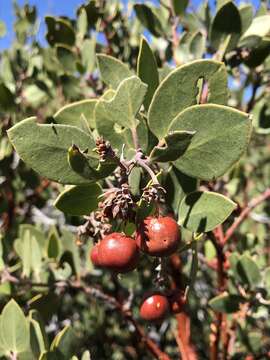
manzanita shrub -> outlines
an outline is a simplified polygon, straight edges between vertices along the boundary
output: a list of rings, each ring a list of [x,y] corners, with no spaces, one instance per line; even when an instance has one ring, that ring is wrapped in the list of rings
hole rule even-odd
[[[131,2],[91,0],[78,7],[75,18],[46,16],[46,43],[37,37],[39,19],[36,8],[27,4],[21,7],[14,3],[16,18],[14,26],[15,39],[11,47],[0,54],[0,182],[0,268],[1,274],[0,297],[0,358],[16,360],[69,360],[184,359],[266,359],[270,357],[270,268],[269,264],[270,186],[269,138],[270,128],[270,14],[267,2],[262,1],[256,10],[251,1],[238,5],[229,0],[203,1],[195,9],[192,1]],[[0,36],[5,36],[5,26],[0,22]]]

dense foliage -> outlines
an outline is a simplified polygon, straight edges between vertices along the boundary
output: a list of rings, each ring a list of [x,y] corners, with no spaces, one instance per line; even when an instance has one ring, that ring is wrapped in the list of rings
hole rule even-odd
[[[206,0],[196,9],[186,0],[135,3],[131,2],[92,0],[78,7],[75,18],[46,16],[47,40],[38,41],[38,9],[29,5],[20,7],[14,3],[16,37],[11,47],[0,54],[0,276],[0,356],[4,359],[32,360],[149,359],[267,359],[270,355],[270,260],[269,256],[270,194],[270,13],[264,0],[256,11],[251,2],[239,5],[229,0],[217,0],[213,9]],[[0,36],[5,36],[5,25],[0,22]]]

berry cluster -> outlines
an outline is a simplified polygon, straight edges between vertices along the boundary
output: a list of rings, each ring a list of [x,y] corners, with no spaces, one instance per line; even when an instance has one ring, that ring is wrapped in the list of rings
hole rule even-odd
[[[151,256],[165,257],[170,255],[176,251],[181,239],[180,232],[178,225],[174,219],[168,216],[149,216],[142,221],[137,228],[134,238],[129,237],[121,233],[114,232],[107,235],[98,243],[93,246],[90,256],[92,261],[96,266],[106,268],[117,273],[126,273],[135,269],[139,261],[139,253],[141,251]],[[167,296],[160,294],[154,294],[146,299],[141,305],[140,314],[143,319],[148,320],[162,320],[168,312],[169,307],[169,301]]]
[[[101,235],[100,226],[97,226],[100,236],[100,240],[93,246],[90,256],[91,260],[95,266],[108,269],[116,273],[126,273],[135,269],[139,263],[140,251],[150,256],[161,257],[167,257],[173,254],[177,249],[181,239],[180,230],[176,221],[170,216],[153,215],[145,217],[143,220],[138,220],[136,216],[137,204],[129,189],[128,176],[132,167],[138,165],[143,167],[148,172],[152,179],[152,183],[148,184],[142,191],[141,200],[148,205],[155,204],[156,211],[160,209],[160,205],[165,203],[165,189],[159,184],[154,172],[149,166],[147,159],[140,150],[133,160],[127,162],[122,158],[117,158],[115,153],[110,144],[102,139],[96,141],[96,150],[100,157],[101,161],[111,158],[118,162],[122,181],[118,182],[118,188],[112,187],[104,194],[104,198],[100,205],[99,213],[102,214],[102,219],[107,219],[108,223],[120,220],[120,224],[127,221],[137,224],[132,238],[123,233],[113,231],[113,226],[110,232],[106,232]],[[174,311],[179,308],[179,300],[175,298],[175,294],[164,294],[155,292],[146,298],[141,304],[140,313],[141,317],[146,320],[157,321],[163,319],[170,309]],[[101,228],[106,224],[100,222]],[[98,225],[92,222],[91,225]]]

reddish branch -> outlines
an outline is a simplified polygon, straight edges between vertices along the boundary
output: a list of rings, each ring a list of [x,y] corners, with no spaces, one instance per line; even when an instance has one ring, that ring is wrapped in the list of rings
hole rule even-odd
[[[224,243],[225,243],[229,240],[236,230],[241,224],[249,215],[252,210],[260,204],[269,198],[270,198],[270,188],[268,188],[262,194],[250,201],[250,202],[241,212],[239,216],[234,222],[228,229],[226,232],[224,239]]]
[[[182,313],[176,314],[177,326],[177,330],[175,333],[175,337],[181,356],[181,360],[197,360],[198,358],[193,345],[191,342],[190,333],[190,320],[188,316],[185,312],[180,312]],[[170,257],[171,262],[172,274],[173,283],[172,281],[172,290],[183,290],[182,287],[181,261],[179,255],[175,254]]]
[[[67,288],[71,288],[83,291],[87,295],[94,297],[103,301],[116,310],[122,315],[125,320],[129,322],[134,326],[137,336],[139,342],[145,345],[148,350],[156,359],[161,360],[171,360],[171,358],[159,348],[157,344],[146,335],[143,328],[139,325],[132,315],[131,310],[126,310],[124,305],[114,297],[105,293],[101,290],[93,286],[89,286],[79,281],[55,281],[52,285],[44,283],[34,283],[29,279],[18,279],[12,276],[7,272],[7,271],[3,271],[1,275],[1,282],[8,280],[17,286],[23,287],[25,291],[33,287],[50,287],[57,288],[64,291]]]
[[[213,243],[216,249],[217,253],[217,268],[218,284],[218,288],[219,294],[225,290],[227,277],[225,265],[226,259],[224,252],[224,247],[226,243],[232,236],[237,229],[242,223],[249,215],[252,210],[257,206],[269,198],[270,198],[270,188],[268,188],[262,194],[250,201],[250,203],[245,207],[244,207],[239,216],[224,234],[222,226],[220,226],[211,233],[208,234]],[[215,312],[215,321],[211,324],[210,347],[210,360],[217,360],[219,356],[219,347],[221,340],[223,344],[223,359],[226,359],[228,355],[228,349],[230,341],[230,335],[228,332],[226,315],[221,313]]]

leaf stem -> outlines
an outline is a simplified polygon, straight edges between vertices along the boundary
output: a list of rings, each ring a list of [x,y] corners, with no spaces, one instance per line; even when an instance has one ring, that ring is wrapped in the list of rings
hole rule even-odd
[[[140,166],[144,169],[146,170],[146,171],[150,176],[152,180],[153,184],[159,185],[159,182],[155,173],[154,172],[147,163],[147,160],[144,160],[142,157],[143,155],[141,151],[138,151],[136,155],[135,156],[135,160],[136,164]]]

